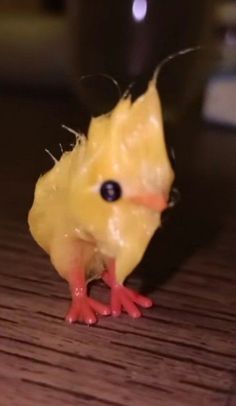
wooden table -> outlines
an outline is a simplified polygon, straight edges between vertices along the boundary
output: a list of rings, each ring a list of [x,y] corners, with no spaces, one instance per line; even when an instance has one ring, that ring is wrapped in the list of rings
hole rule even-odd
[[[179,171],[182,194],[182,201],[165,219],[162,230],[154,238],[144,259],[138,270],[127,283],[148,292],[156,303],[155,307],[144,312],[143,318],[134,321],[124,314],[118,320],[110,317],[100,319],[96,326],[90,327],[78,324],[68,325],[64,321],[64,316],[69,304],[69,293],[65,282],[55,273],[46,256],[36,245],[29,234],[26,221],[27,212],[32,200],[34,182],[40,171],[51,164],[43,151],[43,147],[50,147],[55,154],[59,154],[58,143],[62,140],[64,144],[69,143],[71,137],[58,128],[61,122],[78,128],[79,120],[76,104],[73,100],[62,98],[4,95],[0,101],[1,113],[1,151],[3,156],[0,166],[1,203],[0,252],[1,257],[0,280],[0,406],[58,406],[63,405],[98,406],[103,405],[118,406],[131,404],[137,406],[236,406],[236,278],[235,267],[236,263],[235,168],[235,154],[236,140],[235,133],[221,130],[199,129],[194,150],[194,168],[186,179],[182,178],[188,153],[183,144],[179,145],[180,167]],[[93,295],[108,300],[108,292],[102,283],[96,283],[92,289]]]

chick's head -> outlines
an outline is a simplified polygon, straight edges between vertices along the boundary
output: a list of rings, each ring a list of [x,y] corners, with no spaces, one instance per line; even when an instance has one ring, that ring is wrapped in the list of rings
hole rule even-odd
[[[78,218],[78,222],[87,232],[102,238],[110,238],[109,234],[104,237],[105,230],[110,230],[109,224],[113,221],[121,225],[127,223],[134,212],[155,211],[159,213],[166,207],[170,189],[174,176],[168,157],[164,140],[161,107],[155,83],[151,80],[146,92],[133,103],[129,98],[121,99],[117,105],[111,113],[92,119],[89,130],[87,139],[82,145],[78,145],[73,152],[70,186],[70,204],[74,215]]]

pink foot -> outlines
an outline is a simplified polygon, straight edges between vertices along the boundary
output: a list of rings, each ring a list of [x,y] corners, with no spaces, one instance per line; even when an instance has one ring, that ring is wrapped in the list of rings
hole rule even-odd
[[[72,323],[78,321],[85,323],[89,325],[96,323],[97,319],[96,314],[99,314],[105,316],[109,315],[111,312],[109,307],[91,298],[86,295],[73,299],[69,310],[66,316],[66,322]]]
[[[89,325],[96,323],[97,319],[96,314],[99,314],[105,316],[109,315],[111,312],[110,307],[99,302],[89,297],[88,298],[86,283],[81,275],[78,277],[74,278],[69,281],[70,286],[72,295],[72,303],[66,316],[66,321],[72,323],[78,321],[85,323]]]
[[[103,279],[111,288],[111,311],[113,316],[119,316],[122,310],[126,311],[131,317],[136,318],[140,317],[142,315],[137,305],[138,305],[144,308],[150,308],[153,304],[152,300],[128,288],[121,284],[116,283],[113,279],[113,275],[108,272],[103,274]]]

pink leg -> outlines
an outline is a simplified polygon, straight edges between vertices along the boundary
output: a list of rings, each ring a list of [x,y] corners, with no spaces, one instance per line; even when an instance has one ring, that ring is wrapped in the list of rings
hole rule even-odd
[[[119,316],[122,310],[126,311],[131,317],[136,318],[140,317],[141,313],[137,305],[138,305],[144,308],[148,308],[153,305],[152,300],[128,288],[121,284],[116,281],[115,270],[115,261],[112,261],[111,265],[108,271],[104,272],[103,277],[104,282],[111,288],[111,311],[114,316]]]
[[[110,307],[103,304],[87,296],[87,286],[85,281],[84,272],[77,272],[69,281],[70,288],[72,297],[72,303],[66,316],[66,320],[70,323],[77,321],[83,322],[89,325],[96,323],[97,319],[96,314],[97,313],[101,315],[110,315]]]

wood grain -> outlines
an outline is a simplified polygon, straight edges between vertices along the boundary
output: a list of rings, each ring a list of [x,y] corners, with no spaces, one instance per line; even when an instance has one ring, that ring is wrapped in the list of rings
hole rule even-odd
[[[151,294],[158,306],[144,312],[144,318],[134,321],[123,315],[120,319],[102,318],[94,328],[76,324],[72,326],[66,325],[63,318],[69,303],[69,293],[66,285],[53,270],[47,258],[33,242],[24,223],[3,220],[0,233],[1,268],[0,275],[0,352],[1,402],[5,405],[39,405],[46,401],[50,405],[74,404],[93,405],[122,405],[131,402],[137,405],[195,405],[200,404],[208,406],[214,405],[225,406],[232,393],[236,360],[235,332],[235,291],[236,281],[234,255],[234,243],[225,230],[214,243],[214,247],[200,249],[183,264],[180,270],[166,283]],[[108,301],[107,289],[99,282],[92,288],[92,294]],[[139,277],[131,279],[129,283],[134,286],[139,286]]]

